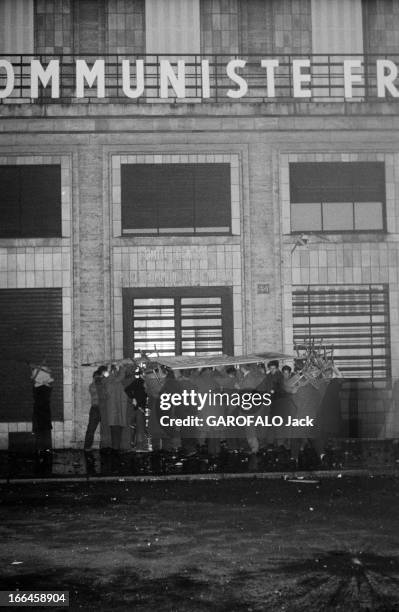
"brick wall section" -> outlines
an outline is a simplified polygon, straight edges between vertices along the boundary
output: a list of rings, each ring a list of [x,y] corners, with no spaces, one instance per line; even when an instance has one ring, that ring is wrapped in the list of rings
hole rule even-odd
[[[363,0],[364,22],[364,31],[365,53],[398,53],[399,12],[399,3],[394,0]]]
[[[71,53],[73,50],[72,9],[70,0],[37,0],[35,3],[35,13],[34,17],[35,29],[35,52],[39,54],[50,53],[48,54]]]
[[[107,25],[108,53],[119,53],[140,54],[145,52],[145,0],[109,0],[107,7]]]
[[[251,270],[251,295],[247,297],[248,301],[247,308],[253,308],[252,335],[253,351],[265,351],[272,347],[282,346],[281,325],[281,314],[279,304],[279,296],[281,284],[279,253],[279,248],[275,244],[275,237],[279,235],[279,229],[275,229],[275,224],[279,219],[279,213],[274,210],[273,193],[275,188],[272,147],[268,144],[257,142],[251,145],[249,151],[248,176],[250,205],[244,229],[244,239],[248,237],[248,247],[251,252],[250,264]],[[257,293],[257,283],[269,284],[269,293]]]
[[[238,53],[239,46],[238,37],[238,15],[239,9],[238,0],[202,0],[200,5],[201,33],[201,52],[204,53],[234,54]]]
[[[104,273],[107,266],[104,253],[103,178],[103,161],[101,147],[93,145],[80,150],[79,154],[76,180],[79,186],[78,195],[78,202],[75,202],[74,219],[74,255],[76,260],[74,270],[74,291],[75,317],[78,322],[74,336],[76,363],[85,363],[110,358],[105,353],[106,336],[104,316]],[[77,440],[82,441],[87,423],[87,412],[89,404],[88,389],[94,368],[78,368],[75,389],[75,435]]]

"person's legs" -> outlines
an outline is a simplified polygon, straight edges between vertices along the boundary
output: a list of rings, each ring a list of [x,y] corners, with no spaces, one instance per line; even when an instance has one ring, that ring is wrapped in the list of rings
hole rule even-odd
[[[301,438],[291,438],[290,443],[291,457],[297,461],[299,457],[299,453],[305,441]]]
[[[137,408],[136,413],[136,417],[135,444],[136,450],[146,450],[147,442],[146,436],[145,425],[145,414],[141,408]]]
[[[121,446],[121,442],[122,428],[121,426],[112,426],[110,427],[111,431],[111,445],[113,450],[119,451]]]
[[[40,430],[35,433],[35,447],[36,463],[35,467],[36,471],[42,475],[50,474],[52,470],[52,441],[51,432],[50,428],[45,430]]]
[[[88,423],[85,437],[84,446],[84,450],[87,451],[91,450],[92,448],[94,437],[95,432],[100,422],[100,413],[98,405],[92,405],[90,409]]]

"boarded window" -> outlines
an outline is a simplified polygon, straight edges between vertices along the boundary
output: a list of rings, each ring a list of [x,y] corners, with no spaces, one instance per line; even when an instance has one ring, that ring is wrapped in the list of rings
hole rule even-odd
[[[5,165],[0,167],[0,237],[4,238],[31,237],[44,237],[61,236],[61,169],[59,165]]]
[[[334,348],[334,361],[345,377],[365,378],[373,380],[386,379],[390,377],[389,301],[388,288],[384,285],[365,285],[296,286],[293,292],[293,321],[294,341],[295,345],[307,345],[311,340]]]
[[[232,324],[232,304],[231,289],[214,287],[195,288],[139,290],[124,289],[124,315],[125,349],[126,355],[138,357],[142,351],[150,353],[155,351],[161,355],[196,355],[233,353]]]
[[[230,164],[192,164],[121,164],[122,226],[124,234],[161,233],[228,233],[231,229],[231,205]]]
[[[33,401],[29,367],[26,362],[41,363],[44,358],[52,371],[54,382],[51,401],[52,420],[63,420],[63,370],[62,347],[62,290],[58,288],[50,289],[0,289],[0,358],[3,376],[2,389],[2,400],[0,404],[0,422],[31,421]]]
[[[291,231],[372,231],[385,229],[385,168],[383,162],[345,162],[341,163],[329,162],[314,163],[290,163],[290,172]]]

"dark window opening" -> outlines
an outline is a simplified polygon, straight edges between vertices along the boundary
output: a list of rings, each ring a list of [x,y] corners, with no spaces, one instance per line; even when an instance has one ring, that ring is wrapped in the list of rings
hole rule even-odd
[[[232,297],[230,288],[204,288],[197,288],[138,290],[124,289],[124,310],[125,354],[129,356],[138,357],[142,351],[162,355],[197,355],[233,353]]]
[[[199,164],[189,163],[187,164],[121,164],[122,230],[124,235],[134,234],[219,233],[231,233],[231,205],[230,164]]]
[[[307,231],[341,232],[350,231],[385,231],[385,168],[383,162],[317,162],[315,163],[290,163],[290,174],[291,228],[292,232]]]
[[[0,238],[11,238],[50,237],[61,236],[61,169],[59,165],[2,165],[0,169]]]

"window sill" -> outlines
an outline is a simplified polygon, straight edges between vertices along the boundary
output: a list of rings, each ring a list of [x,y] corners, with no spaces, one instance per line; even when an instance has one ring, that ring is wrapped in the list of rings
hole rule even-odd
[[[0,248],[15,247],[25,248],[28,247],[58,247],[65,246],[69,245],[70,239],[69,237],[38,237],[34,238],[0,238]]]
[[[384,229],[378,229],[356,230],[351,229],[349,230],[292,230],[289,234],[294,236],[309,235],[321,235],[326,236],[331,235],[335,236],[346,235],[364,235],[371,234],[386,235],[388,232]]]
[[[378,230],[370,231],[352,231],[330,232],[303,231],[301,232],[292,232],[288,234],[284,234],[284,243],[292,245],[302,236],[306,236],[309,238],[308,243],[313,244],[327,244],[329,241],[331,244],[348,243],[364,243],[368,242],[377,243],[386,242],[390,234],[385,230]]]
[[[241,239],[240,235],[226,234],[203,234],[177,235],[164,234],[160,235],[131,235],[114,237],[112,242],[113,246],[145,246],[149,245],[170,246],[182,246],[216,244],[240,244]]]

